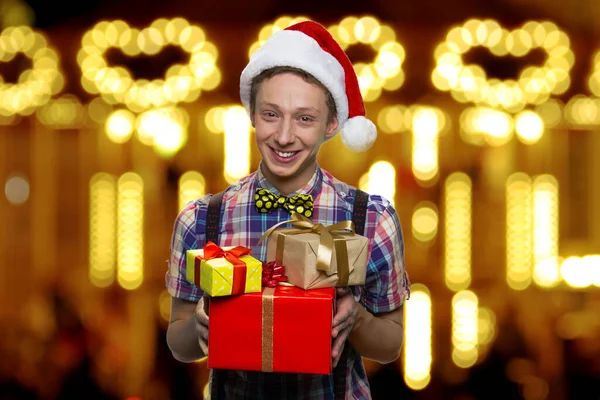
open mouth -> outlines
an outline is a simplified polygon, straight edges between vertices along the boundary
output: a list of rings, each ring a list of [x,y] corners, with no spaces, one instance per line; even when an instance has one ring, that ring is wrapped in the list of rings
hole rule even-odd
[[[271,149],[276,159],[279,161],[285,162],[290,161],[296,158],[296,157],[300,152],[301,151],[297,151],[285,152],[276,150],[272,148]]]

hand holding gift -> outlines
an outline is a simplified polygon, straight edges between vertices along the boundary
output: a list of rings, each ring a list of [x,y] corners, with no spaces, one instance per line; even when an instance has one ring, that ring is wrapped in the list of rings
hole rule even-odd
[[[337,310],[333,319],[332,326],[332,337],[335,339],[332,347],[332,364],[334,368],[337,365],[345,344],[346,340],[350,334],[355,324],[358,309],[358,305],[354,299],[352,291],[348,288],[336,288],[337,299],[336,304],[337,306]]]
[[[194,315],[195,319],[195,324],[198,335],[198,339],[199,345],[201,349],[206,356],[208,355],[208,334],[209,330],[208,303],[208,299],[206,295],[204,295],[197,304]]]

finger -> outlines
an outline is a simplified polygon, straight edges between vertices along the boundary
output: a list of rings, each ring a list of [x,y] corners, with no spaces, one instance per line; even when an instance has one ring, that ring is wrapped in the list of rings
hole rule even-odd
[[[339,287],[335,289],[338,296],[342,296],[350,292],[350,288],[348,287]]]
[[[209,318],[205,310],[205,304],[204,299],[201,299],[197,307],[196,306],[195,314],[197,321],[203,325],[207,326]]]
[[[348,319],[346,319],[332,329],[332,335],[335,339],[339,334],[341,332],[349,326],[350,322],[350,320]]]
[[[344,346],[345,340],[344,335],[339,335],[335,340],[333,346],[332,352],[333,362],[333,363],[334,368],[337,364],[341,355]]]
[[[349,318],[352,313],[352,305],[348,303],[350,302],[345,302],[343,303],[338,305],[337,312],[333,319],[332,324],[333,327],[336,327],[342,323],[347,319]]]
[[[208,346],[207,342],[201,339],[200,338],[199,343],[200,347],[205,356],[208,356]]]
[[[209,331],[207,327],[204,326],[197,323],[196,328],[198,336],[199,337],[205,340],[208,340],[209,335]]]

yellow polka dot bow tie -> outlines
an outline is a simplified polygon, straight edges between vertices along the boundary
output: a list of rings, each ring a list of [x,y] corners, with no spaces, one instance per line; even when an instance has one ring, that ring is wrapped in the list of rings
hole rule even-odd
[[[268,213],[280,207],[283,208],[292,214],[296,212],[308,218],[312,216],[314,205],[312,195],[308,194],[299,194],[289,197],[276,195],[266,189],[257,188],[254,195],[256,210],[261,213]]]

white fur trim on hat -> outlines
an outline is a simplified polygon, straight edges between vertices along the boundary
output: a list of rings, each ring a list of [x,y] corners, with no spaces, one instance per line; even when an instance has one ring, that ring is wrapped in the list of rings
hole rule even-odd
[[[342,128],[348,119],[349,108],[345,85],[345,76],[344,69],[334,56],[323,50],[313,38],[299,31],[282,30],[273,34],[251,57],[250,61],[241,74],[240,83],[240,97],[245,108],[250,114],[250,95],[252,79],[265,70],[273,67],[284,66],[299,68],[311,74],[325,86],[332,94],[337,110],[338,126]]]
[[[369,149],[375,142],[377,135],[377,130],[373,122],[363,116],[357,116],[349,119],[342,127],[341,138],[344,145],[353,152],[363,152]]]

